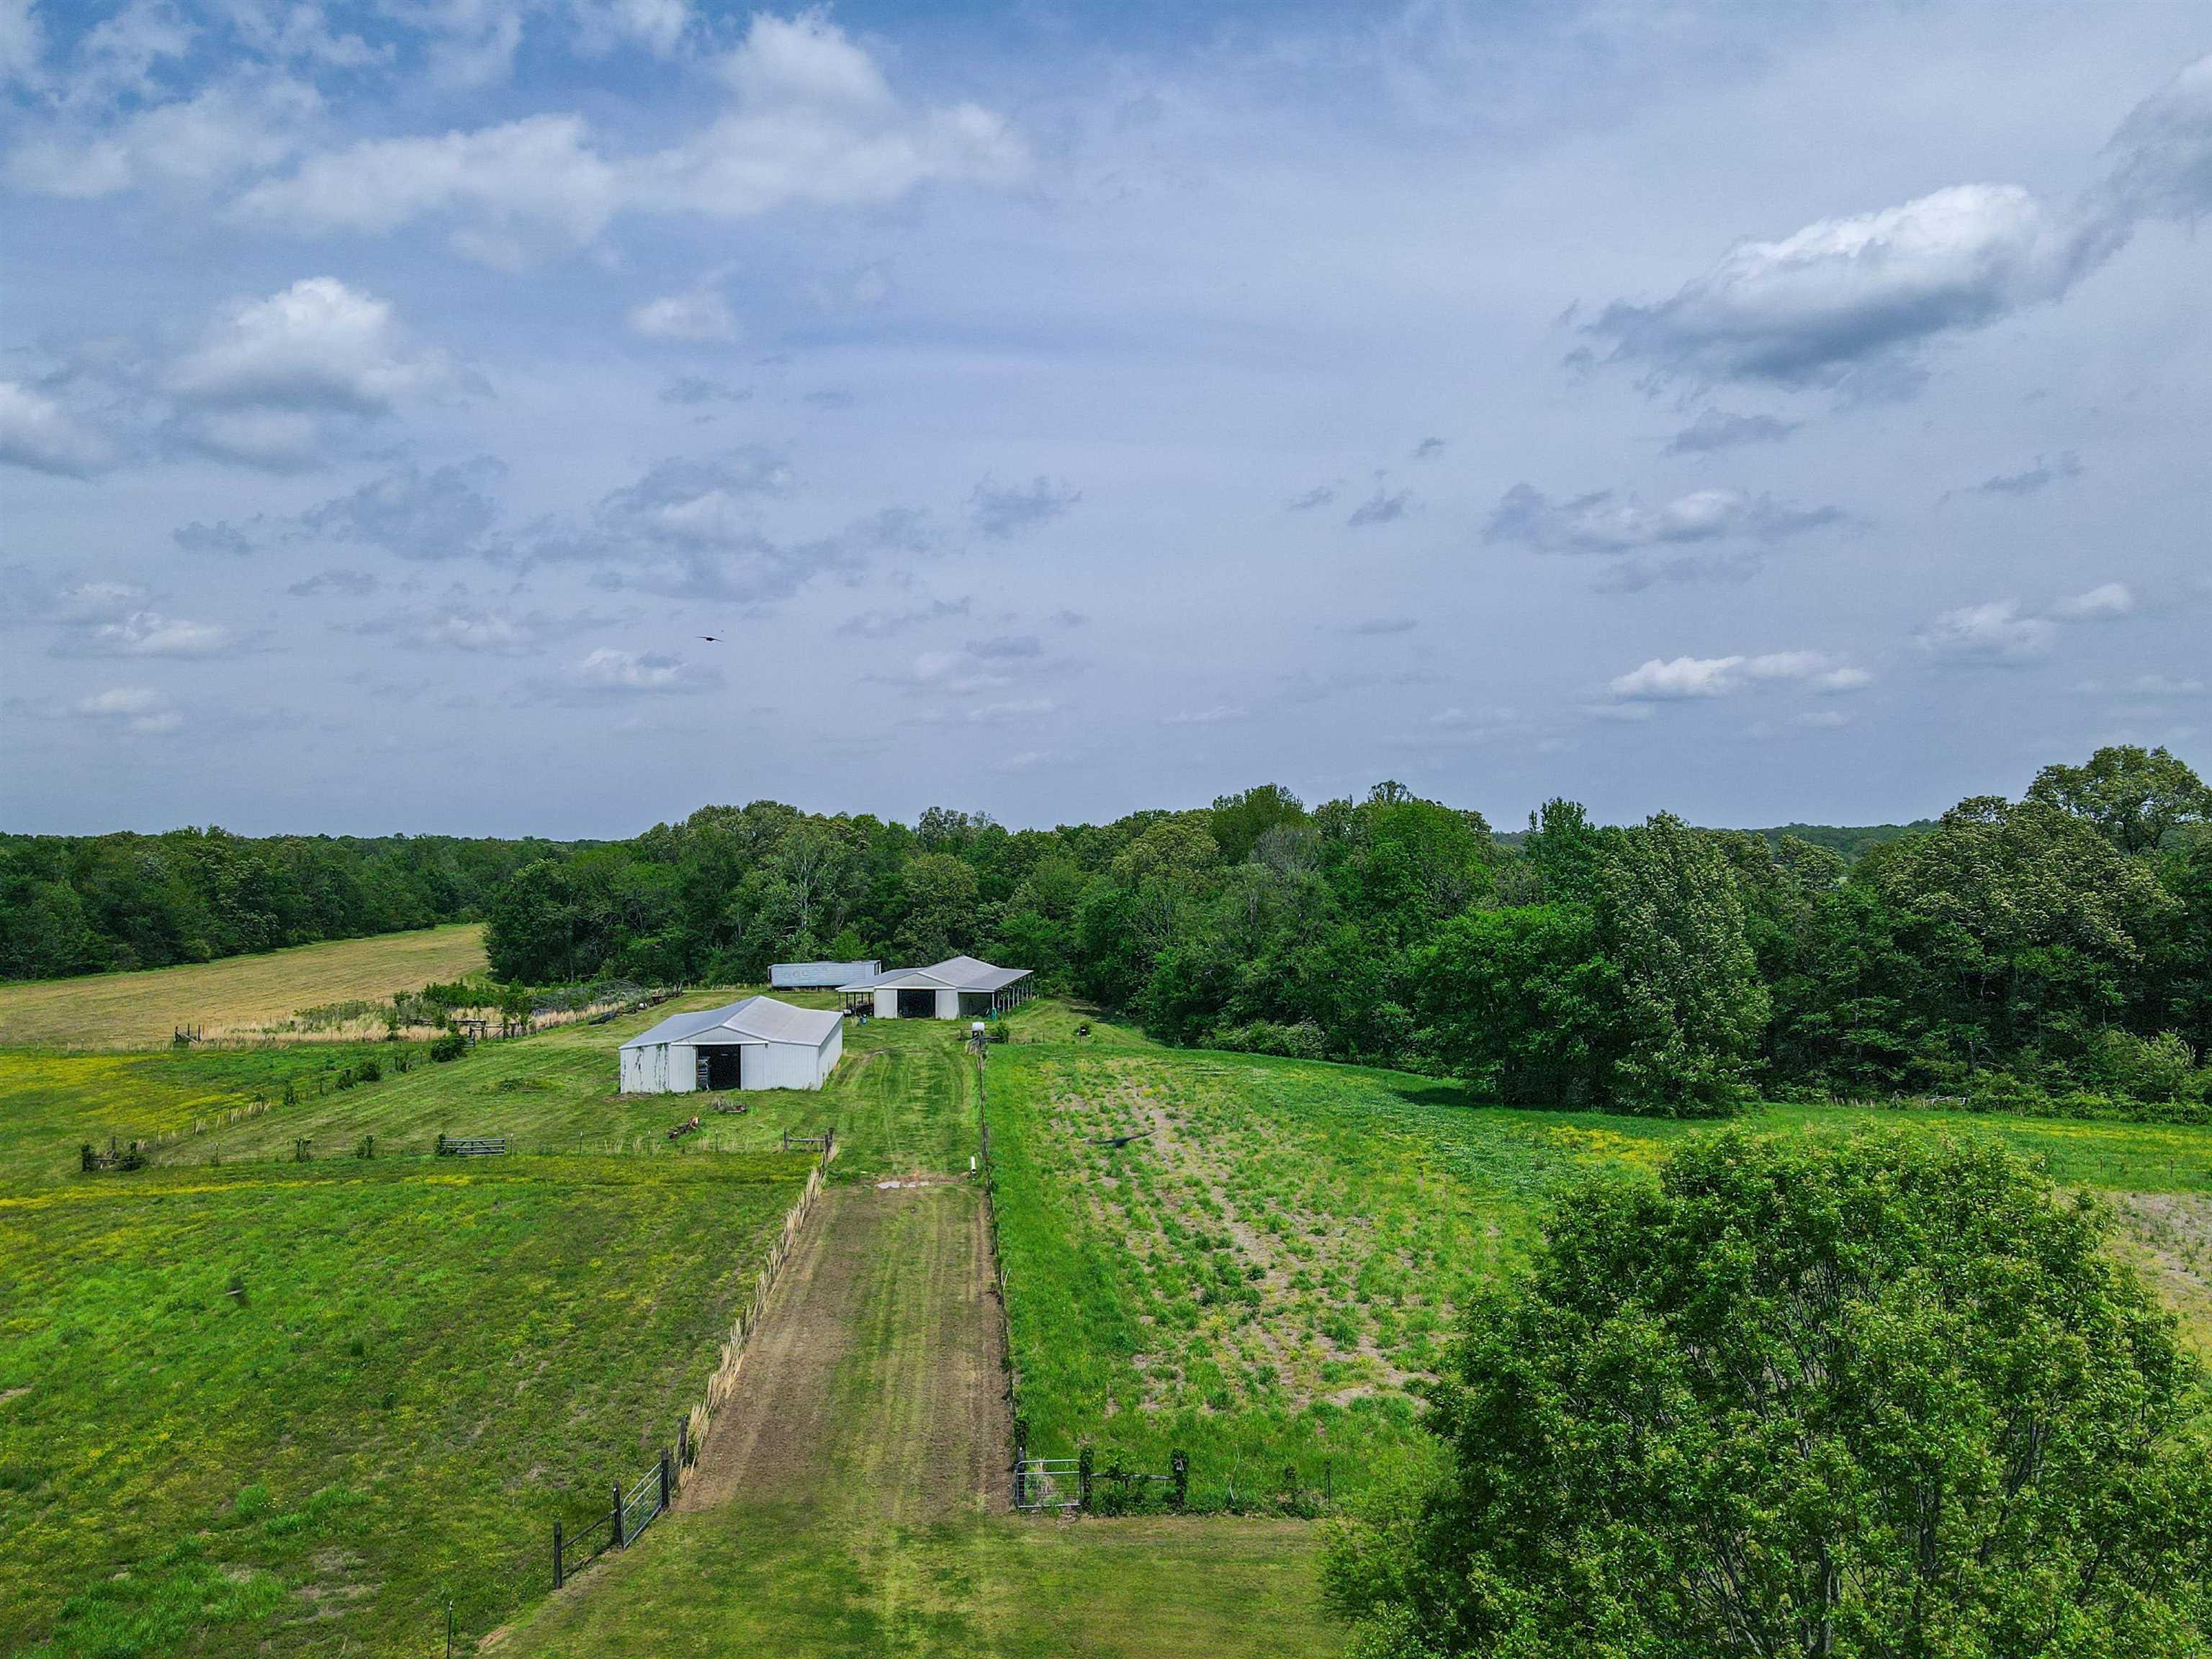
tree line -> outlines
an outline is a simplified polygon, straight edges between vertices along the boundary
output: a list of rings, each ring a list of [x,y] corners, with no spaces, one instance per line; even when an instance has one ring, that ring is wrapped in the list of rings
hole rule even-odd
[[[94,836],[0,836],[0,979],[30,979],[167,966],[324,940],[386,933],[481,917],[491,892],[520,869],[551,854],[573,851],[541,840],[507,841],[434,836],[247,838],[212,827],[149,835],[121,833]]]
[[[1666,813],[1631,827],[1598,825],[1574,802],[1547,802],[1522,833],[1499,838],[1479,813],[1421,799],[1395,782],[1311,807],[1274,784],[1221,797],[1206,810],[1140,811],[1107,824],[1012,831],[984,817],[933,808],[912,826],[864,816],[815,816],[775,802],[708,807],[624,842],[547,849],[489,896],[488,949],[498,976],[542,982],[611,974],[643,982],[757,983],[773,960],[870,957],[920,964],[963,951],[1036,971],[1042,987],[1094,1000],[1171,1042],[1381,1064],[1458,1077],[1500,1101],[1681,1115],[1729,1112],[1756,1092],[1918,1093],[2202,1114],[2212,1019],[2212,791],[2167,751],[2118,746],[2039,773],[2021,799],[1970,798],[1932,823],[1850,842],[1855,858],[1801,835],[1699,830]]]

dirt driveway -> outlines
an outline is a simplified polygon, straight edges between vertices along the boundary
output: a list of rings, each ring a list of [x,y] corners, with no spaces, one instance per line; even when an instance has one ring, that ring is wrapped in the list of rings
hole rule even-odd
[[[828,1188],[776,1285],[749,1351],[737,1390],[718,1414],[676,1507],[690,1514],[738,1502],[752,1507],[799,1504],[816,1518],[914,1523],[1008,1506],[1008,1450],[999,1328],[981,1196],[964,1182]]]

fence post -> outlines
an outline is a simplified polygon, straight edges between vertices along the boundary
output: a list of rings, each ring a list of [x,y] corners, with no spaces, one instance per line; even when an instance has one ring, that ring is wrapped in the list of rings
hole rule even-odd
[[[1079,1510],[1087,1513],[1091,1510],[1093,1468],[1093,1449],[1087,1442],[1079,1450]]]
[[[626,1541],[623,1536],[623,1501],[621,1483],[617,1479],[613,1484],[611,1533],[614,1547],[626,1548]]]
[[[659,1510],[664,1512],[669,1509],[671,1502],[671,1462],[668,1451],[664,1448],[661,1451],[659,1462]]]
[[[1179,1510],[1187,1506],[1189,1459],[1185,1452],[1178,1449],[1172,1453],[1171,1462],[1174,1506]]]
[[[554,1587],[556,1590],[563,1587],[564,1580],[562,1524],[557,1518],[553,1524],[553,1577]]]

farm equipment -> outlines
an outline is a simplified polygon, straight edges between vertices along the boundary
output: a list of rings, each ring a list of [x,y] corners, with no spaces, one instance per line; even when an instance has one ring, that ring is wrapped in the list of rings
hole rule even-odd
[[[666,1138],[672,1142],[699,1131],[702,1120],[695,1115],[687,1121],[671,1128],[667,1133]]]

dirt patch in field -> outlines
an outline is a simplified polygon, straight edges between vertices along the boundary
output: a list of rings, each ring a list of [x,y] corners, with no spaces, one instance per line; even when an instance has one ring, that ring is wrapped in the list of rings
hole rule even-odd
[[[1180,1293],[1205,1310],[1194,1324],[1141,1319],[1160,1345],[1132,1357],[1144,1390],[1134,1408],[1150,1413],[1188,1404],[1193,1361],[1200,1355],[1217,1360],[1226,1387],[1300,1409],[1322,1401],[1339,1405],[1410,1385],[1419,1374],[1399,1363],[1373,1328],[1370,1310],[1345,1291],[1358,1279],[1372,1243],[1366,1218],[1326,1212],[1297,1201],[1291,1181],[1270,1195],[1239,1178],[1255,1168],[1310,1164],[1291,1139],[1255,1115],[1242,1112],[1232,1124],[1202,1103],[1167,1102],[1145,1085],[1126,1081],[1091,1095],[1057,1091],[1052,1101],[1059,1128],[1071,1139],[1083,1200],[1100,1227],[1152,1277],[1180,1271],[1188,1285]],[[1126,1134],[1137,1137],[1119,1148],[1097,1143]]]
[[[2108,1195],[2114,1207],[2124,1249],[2145,1268],[2160,1298],[2180,1318],[2184,1328],[2203,1349],[2212,1353],[2212,1195],[2174,1193],[2116,1193]]]
[[[979,1195],[963,1182],[901,1182],[896,1186],[833,1187],[824,1192],[752,1338],[736,1393],[718,1413],[677,1507],[681,1510],[801,1505],[812,1514],[914,1523],[1008,1505],[1002,1359],[985,1220]]]

